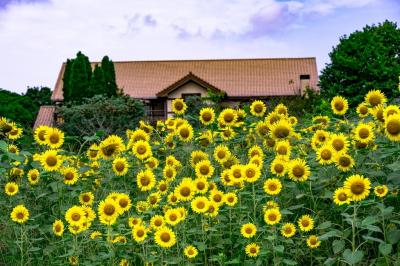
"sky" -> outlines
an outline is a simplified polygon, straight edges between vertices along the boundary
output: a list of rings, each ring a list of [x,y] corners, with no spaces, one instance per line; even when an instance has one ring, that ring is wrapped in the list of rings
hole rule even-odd
[[[61,65],[68,58],[73,58],[77,52],[81,51],[89,57],[91,61],[99,61],[106,54],[114,61],[184,59],[256,58],[285,57],[316,57],[319,71],[329,62],[329,53],[338,43],[341,36],[361,29],[366,25],[376,24],[385,20],[400,22],[400,0],[207,0],[13,0],[0,0],[0,88],[21,93],[25,92],[27,87],[40,86],[54,87]]]

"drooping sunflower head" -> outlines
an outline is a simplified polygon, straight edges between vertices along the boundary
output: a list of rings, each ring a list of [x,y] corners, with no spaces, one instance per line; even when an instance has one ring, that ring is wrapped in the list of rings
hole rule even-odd
[[[267,123],[264,121],[259,121],[258,123],[257,121],[256,127],[256,131],[258,135],[259,136],[263,138],[268,136],[270,131],[269,128],[268,123]]]
[[[256,100],[255,102],[254,100],[250,106],[250,111],[252,115],[257,117],[261,117],[265,114],[266,110],[266,106],[265,103],[259,100]]]
[[[348,108],[348,102],[344,97],[340,96],[336,96],[332,99],[331,103],[331,107],[334,114],[339,115],[343,115],[347,112]]]
[[[400,114],[395,114],[388,117],[387,118],[384,125],[385,135],[392,141],[396,141],[396,142],[400,141]]]
[[[187,106],[183,99],[179,98],[172,100],[172,110],[175,114],[180,115],[184,114],[187,108]]]
[[[368,92],[365,97],[365,102],[373,107],[377,106],[378,105],[383,104],[387,102],[386,96],[379,90],[372,90]]]

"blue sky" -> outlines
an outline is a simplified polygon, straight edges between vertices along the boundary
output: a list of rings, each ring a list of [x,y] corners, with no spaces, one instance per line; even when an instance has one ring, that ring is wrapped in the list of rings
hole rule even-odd
[[[343,35],[361,29],[367,24],[382,22],[386,19],[400,23],[400,0],[213,0],[208,1],[194,0],[148,0],[144,1],[132,0],[0,0],[0,88],[21,92],[26,91],[26,86],[46,86],[53,88],[62,62],[72,57],[80,50],[86,54],[93,61],[101,60],[102,56],[107,54],[115,61],[163,59],[249,58],[280,57],[316,57],[320,71],[329,60],[329,53]]]

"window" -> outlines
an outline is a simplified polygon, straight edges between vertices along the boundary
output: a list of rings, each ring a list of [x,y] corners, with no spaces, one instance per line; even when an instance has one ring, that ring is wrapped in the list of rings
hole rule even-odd
[[[186,100],[188,97],[195,96],[201,97],[201,93],[184,93],[181,95],[184,100]]]
[[[300,75],[300,80],[309,80],[310,79],[310,75],[306,74],[308,75],[305,74],[304,75]]]

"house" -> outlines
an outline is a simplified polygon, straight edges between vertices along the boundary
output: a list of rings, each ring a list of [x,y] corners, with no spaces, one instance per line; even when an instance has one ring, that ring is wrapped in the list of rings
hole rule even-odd
[[[276,58],[254,59],[229,59],[207,60],[183,60],[114,62],[117,86],[126,94],[134,98],[142,100],[146,103],[149,119],[164,119],[172,115],[171,103],[174,98],[185,98],[192,95],[206,96],[209,90],[225,94],[224,103],[233,107],[244,101],[272,97],[301,95],[307,87],[319,90],[317,86],[318,78],[316,58],[309,58]],[[36,127],[42,124],[53,125],[55,120],[54,113],[57,108],[46,106],[41,106],[35,125]],[[61,67],[51,99],[55,105],[63,101],[63,83],[62,79],[65,66],[65,62]]]

